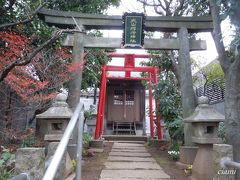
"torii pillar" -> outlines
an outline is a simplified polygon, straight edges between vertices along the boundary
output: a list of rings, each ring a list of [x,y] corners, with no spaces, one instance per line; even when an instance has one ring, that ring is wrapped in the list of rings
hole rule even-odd
[[[179,68],[182,73],[180,77],[180,83],[182,106],[186,108],[183,109],[183,118],[186,118],[190,116],[193,112],[196,106],[195,98],[195,94],[192,85],[191,63],[190,58],[190,53],[189,55],[190,50],[189,45],[188,32],[187,28],[181,27],[178,31],[178,35],[180,47],[179,50]],[[192,144],[192,139],[191,141],[192,133],[192,129],[190,123],[184,123],[184,141],[186,146],[191,146]],[[187,83],[184,82],[189,82]]]
[[[80,66],[79,72],[75,74],[74,73],[71,81],[69,81],[69,89],[67,102],[68,102],[70,108],[74,111],[76,107],[79,102],[80,98],[81,88],[82,76],[83,66]],[[73,63],[83,65],[84,53],[84,37],[83,33],[77,32],[75,32],[74,36],[73,49],[73,53],[72,51],[73,57]],[[82,26],[78,25],[79,29],[81,26],[81,31],[84,31],[84,26]]]
[[[190,51],[189,45],[188,32],[187,28],[183,27],[180,27],[178,31],[179,45],[180,43],[179,54],[179,66],[178,66],[181,73],[180,80],[181,98],[182,106],[184,107],[183,112],[183,118],[190,116],[193,112],[196,106],[195,98],[195,94],[192,85],[191,63],[190,58],[189,49]],[[185,142],[184,146],[180,146],[180,161],[177,163],[181,165],[193,164],[197,151],[197,150],[196,146],[193,146],[192,139],[192,127],[190,124],[184,123],[184,142]],[[185,83],[185,82],[189,82],[190,83]]]

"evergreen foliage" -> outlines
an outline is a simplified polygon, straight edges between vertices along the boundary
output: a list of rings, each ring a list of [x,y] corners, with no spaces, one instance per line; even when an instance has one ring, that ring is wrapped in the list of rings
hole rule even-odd
[[[148,65],[158,67],[161,71],[158,75],[158,80],[157,87],[154,89],[157,89],[154,94],[157,98],[159,104],[159,108],[158,111],[162,119],[163,119],[170,134],[171,139],[179,140],[183,141],[183,124],[181,115],[182,115],[181,99],[178,85],[177,80],[174,73],[173,72],[174,70],[173,65],[166,51],[160,50],[162,51],[150,51],[148,52],[152,55],[149,62],[144,62],[141,64]]]

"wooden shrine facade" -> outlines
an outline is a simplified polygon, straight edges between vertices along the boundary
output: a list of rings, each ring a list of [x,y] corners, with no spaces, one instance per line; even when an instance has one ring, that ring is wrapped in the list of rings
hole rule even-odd
[[[113,126],[113,131],[115,130],[114,128],[115,122],[116,124],[127,123],[133,123],[134,128],[139,127],[143,128],[144,122],[143,124],[145,113],[145,88],[141,85],[141,81],[149,81],[149,104],[150,126],[150,132],[152,139],[154,136],[154,129],[153,106],[152,85],[158,82],[157,78],[158,68],[154,67],[135,67],[135,58],[148,58],[148,55],[122,54],[113,53],[109,55],[112,57],[124,57],[124,66],[109,66],[105,65],[102,67],[101,84],[99,97],[99,101],[97,118],[95,134],[95,139],[98,139],[103,134],[104,128],[104,120],[106,119],[106,126],[111,125]],[[162,135],[160,119],[160,115],[157,113],[156,119],[158,139],[162,139]],[[142,77],[132,77],[130,72],[145,72],[149,75],[146,78]],[[117,77],[106,74],[112,71],[118,72],[122,72],[126,73],[124,77]],[[154,107],[158,107],[157,100],[155,100],[156,106]],[[105,108],[107,117],[105,119]],[[107,108],[104,106],[107,105]],[[106,97],[106,93],[108,94]]]

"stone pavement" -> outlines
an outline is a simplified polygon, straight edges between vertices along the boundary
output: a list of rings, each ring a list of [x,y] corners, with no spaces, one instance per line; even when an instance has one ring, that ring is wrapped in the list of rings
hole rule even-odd
[[[144,143],[128,142],[129,143],[123,142],[114,142],[111,152],[110,151],[106,164],[105,162],[105,167],[102,171],[100,176],[100,180],[156,180],[162,180],[171,179],[171,177],[163,171],[163,170],[151,156],[147,151],[143,144]]]

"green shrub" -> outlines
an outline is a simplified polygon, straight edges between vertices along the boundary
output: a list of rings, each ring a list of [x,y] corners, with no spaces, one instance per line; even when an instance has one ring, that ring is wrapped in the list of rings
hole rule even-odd
[[[83,144],[87,144],[92,140],[92,136],[90,134],[86,133],[84,133],[83,136]]]
[[[7,152],[2,152],[0,158],[0,167],[2,167],[8,160],[13,159],[15,158],[15,154],[14,154],[10,152],[9,152],[5,151]]]
[[[8,170],[4,169],[3,171],[0,171],[0,179],[3,180],[9,180],[12,176],[13,178],[14,169]]]
[[[220,122],[219,124],[218,133],[218,137],[222,139],[223,143],[227,142],[226,141],[226,137],[225,139],[226,131],[225,133],[226,128],[225,127],[224,122]]]
[[[9,160],[11,160],[15,159],[15,154],[8,151],[3,151],[0,155],[0,179],[3,180],[7,180],[13,176],[14,168],[10,167],[6,167],[8,166],[6,165]]]
[[[32,135],[28,137],[27,138],[22,140],[21,148],[22,147],[23,148],[28,147],[32,147],[35,143],[35,137]]]
[[[174,139],[171,139],[170,150],[168,151],[169,157],[173,160],[178,160],[179,158],[179,148],[182,142],[182,141]]]

